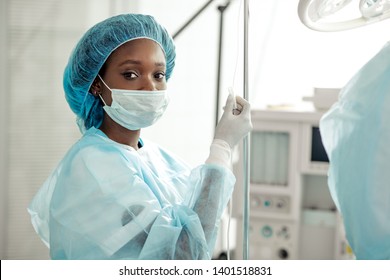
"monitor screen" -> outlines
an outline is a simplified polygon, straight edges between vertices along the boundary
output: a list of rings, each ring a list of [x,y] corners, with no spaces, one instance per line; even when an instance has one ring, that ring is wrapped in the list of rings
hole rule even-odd
[[[312,134],[311,153],[311,161],[314,162],[329,162],[328,156],[322,143],[319,127],[312,127]]]

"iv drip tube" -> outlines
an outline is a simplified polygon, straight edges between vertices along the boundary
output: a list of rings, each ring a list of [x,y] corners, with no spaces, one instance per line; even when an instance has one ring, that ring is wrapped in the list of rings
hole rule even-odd
[[[249,251],[249,201],[250,179],[250,152],[249,154],[250,146],[250,133],[243,139],[243,162],[244,192],[243,203],[244,207],[243,212],[243,259],[248,261]],[[249,101],[248,86],[248,35],[249,9],[249,0],[244,0],[244,72],[244,76],[243,95],[244,99]]]

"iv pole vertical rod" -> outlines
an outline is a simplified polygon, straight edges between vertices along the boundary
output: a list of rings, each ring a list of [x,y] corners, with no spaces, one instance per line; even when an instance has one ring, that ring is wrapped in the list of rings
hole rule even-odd
[[[250,145],[250,134],[244,138],[243,147],[243,159],[244,167],[243,165],[244,177],[244,194],[243,203],[244,207],[243,212],[243,259],[248,261],[249,251],[249,200],[250,178],[250,151],[249,153]],[[244,58],[244,76],[243,78],[244,82],[243,95],[244,99],[249,100],[248,87],[248,67],[248,39],[249,5],[249,0],[244,0]]]

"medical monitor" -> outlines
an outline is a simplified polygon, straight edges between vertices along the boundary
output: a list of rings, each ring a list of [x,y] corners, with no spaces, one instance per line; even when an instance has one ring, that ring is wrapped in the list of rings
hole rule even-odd
[[[312,128],[311,148],[311,161],[314,162],[329,162],[329,160],[327,154],[323,145],[319,128],[314,126]]]

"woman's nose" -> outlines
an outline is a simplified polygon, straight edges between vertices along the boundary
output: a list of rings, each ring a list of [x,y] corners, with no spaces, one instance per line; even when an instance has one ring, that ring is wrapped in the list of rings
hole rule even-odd
[[[142,82],[141,89],[142,90],[149,91],[153,91],[157,90],[155,82],[152,78],[146,77],[145,77]]]

